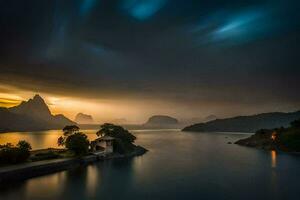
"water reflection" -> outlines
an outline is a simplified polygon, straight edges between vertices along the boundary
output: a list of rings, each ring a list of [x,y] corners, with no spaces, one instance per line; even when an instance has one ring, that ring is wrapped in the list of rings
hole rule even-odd
[[[235,141],[245,137],[245,135],[229,135],[208,133],[184,133],[168,131],[164,132],[144,132],[135,133],[138,137],[137,143],[151,151],[141,157],[130,159],[108,160],[92,165],[77,167],[71,170],[50,175],[31,179],[19,184],[10,186],[5,190],[0,191],[0,200],[13,199],[53,199],[57,200],[64,199],[80,200],[91,199],[129,199],[133,200],[148,199],[236,199],[250,200],[255,199],[259,200],[272,199],[298,199],[298,194],[300,171],[300,161],[299,157],[282,154],[274,151],[268,152],[250,148],[227,144],[228,141]],[[90,131],[89,138],[96,137],[94,131]],[[33,133],[29,137],[40,137]]]
[[[52,148],[60,148],[57,144],[57,140],[60,135],[61,137],[62,131],[60,130],[50,130],[48,131],[28,132],[19,132],[1,133],[0,136],[0,144],[4,144],[9,143],[16,144],[21,140],[25,140],[30,143],[33,149]],[[82,130],[82,132],[86,133],[88,136],[90,140],[92,140],[96,138],[96,130]]]
[[[93,198],[95,197],[97,188],[101,183],[100,180],[101,182],[100,172],[96,165],[91,165],[87,167],[87,177],[86,184],[87,182],[86,188],[88,196],[88,197]]]
[[[41,198],[54,199],[61,195],[64,191],[66,179],[66,173],[62,172],[61,172],[54,175],[47,176],[47,178],[43,177],[39,177],[33,180],[36,180],[34,181],[30,181],[26,182],[25,188],[26,192],[26,198],[29,199],[33,198],[33,197],[37,198]],[[46,193],[46,198],[45,196]]]
[[[275,150],[272,150],[271,153],[271,164],[272,168],[276,168],[277,164],[277,159],[276,161],[277,153]]]

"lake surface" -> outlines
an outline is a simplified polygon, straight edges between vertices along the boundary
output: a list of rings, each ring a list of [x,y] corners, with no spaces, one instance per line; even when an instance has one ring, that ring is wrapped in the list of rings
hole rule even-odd
[[[105,161],[84,167],[75,168],[71,170],[35,178],[16,184],[6,184],[0,187],[0,200],[33,199],[70,200],[101,199],[128,199],[132,200],[151,199],[157,200],[168,199],[208,199],[212,200],[219,199],[253,199],[257,200],[276,199],[299,199],[300,175],[300,157],[298,156],[254,149],[227,143],[249,136],[245,134],[215,133],[190,133],[170,130],[151,131],[132,131],[138,138],[136,143],[147,148],[149,152],[143,156],[130,159],[125,159]],[[46,131],[48,132],[24,133],[14,133],[0,134],[0,143],[9,142],[14,143],[20,139],[24,139],[30,142],[35,149],[42,148],[46,146],[56,147],[56,138],[61,135],[61,131]],[[87,131],[90,138],[95,138],[95,131]]]

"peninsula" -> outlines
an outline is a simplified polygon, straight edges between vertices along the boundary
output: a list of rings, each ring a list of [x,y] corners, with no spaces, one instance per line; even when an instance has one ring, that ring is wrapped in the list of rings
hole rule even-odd
[[[247,116],[239,116],[231,118],[222,119],[218,119],[204,123],[200,123],[188,126],[183,129],[183,131],[198,132],[247,132],[253,133],[257,130],[262,129],[273,129],[277,127],[281,127],[281,126],[285,127],[289,126],[289,123],[295,120],[300,119],[300,111],[293,112],[287,113],[279,112],[265,113]]]
[[[142,155],[147,152],[147,149],[134,144],[136,137],[127,130],[120,126],[106,123],[100,126],[100,130],[94,134],[97,134],[97,139],[93,141],[89,141],[88,136],[81,132],[79,127],[75,125],[66,126],[63,130],[63,134],[57,140],[58,145],[64,147],[59,149],[53,149],[53,148],[31,151],[31,145],[25,141],[21,141],[15,146],[9,143],[0,146],[0,182],[16,180],[22,180],[33,177],[47,174],[72,168],[73,167],[84,164],[84,165],[98,161],[109,159],[124,158],[128,158]]]
[[[300,152],[300,120],[296,120],[291,123],[289,127],[285,128],[284,127],[272,129],[262,129],[256,132],[255,134],[248,138],[239,140],[240,141],[235,142],[235,144],[263,149],[268,150],[276,150],[288,152]]]

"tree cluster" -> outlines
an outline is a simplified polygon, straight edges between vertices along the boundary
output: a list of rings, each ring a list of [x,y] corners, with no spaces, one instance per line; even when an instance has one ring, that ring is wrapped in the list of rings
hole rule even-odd
[[[8,143],[4,145],[0,145],[0,164],[12,164],[21,163],[27,161],[30,155],[31,146],[28,142],[24,141],[19,141],[17,145],[15,146],[9,143]]]

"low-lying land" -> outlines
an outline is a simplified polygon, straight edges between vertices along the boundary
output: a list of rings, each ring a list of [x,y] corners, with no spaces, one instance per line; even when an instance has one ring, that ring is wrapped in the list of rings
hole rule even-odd
[[[106,154],[95,154],[91,153],[87,155],[79,157],[75,157],[67,154],[69,153],[65,150],[49,149],[34,151],[32,154],[33,157],[37,156],[38,157],[43,157],[42,159],[19,164],[0,167],[0,183],[8,181],[13,181],[24,180],[30,178],[49,174],[61,171],[70,169],[82,165],[86,165],[100,161],[111,159],[130,158],[136,156],[140,156],[147,152],[147,150],[140,146],[135,146],[134,150],[129,153],[123,154],[116,153]],[[61,157],[56,159],[54,156],[50,158],[49,155],[56,155]],[[40,154],[39,156],[36,154]]]
[[[300,152],[300,120],[295,120],[297,121],[292,122],[290,126],[291,127],[286,128],[282,127],[281,128],[269,129],[263,129],[256,132],[255,134],[248,138],[237,141],[236,144],[264,149],[269,150],[276,150],[288,152]]]
[[[20,141],[16,146],[9,143],[0,146],[0,182],[14,180],[24,179],[68,169],[79,165],[91,163],[101,160],[117,158],[127,158],[142,155],[148,151],[144,148],[133,143],[137,138],[127,130],[122,127],[111,124],[104,124],[98,132],[96,133],[98,137],[95,141],[90,142],[85,134],[79,131],[79,127],[75,126],[76,125],[66,126],[63,130],[63,135],[58,138],[58,145],[59,145],[65,148],[50,148],[30,151],[32,146],[26,141]]]

